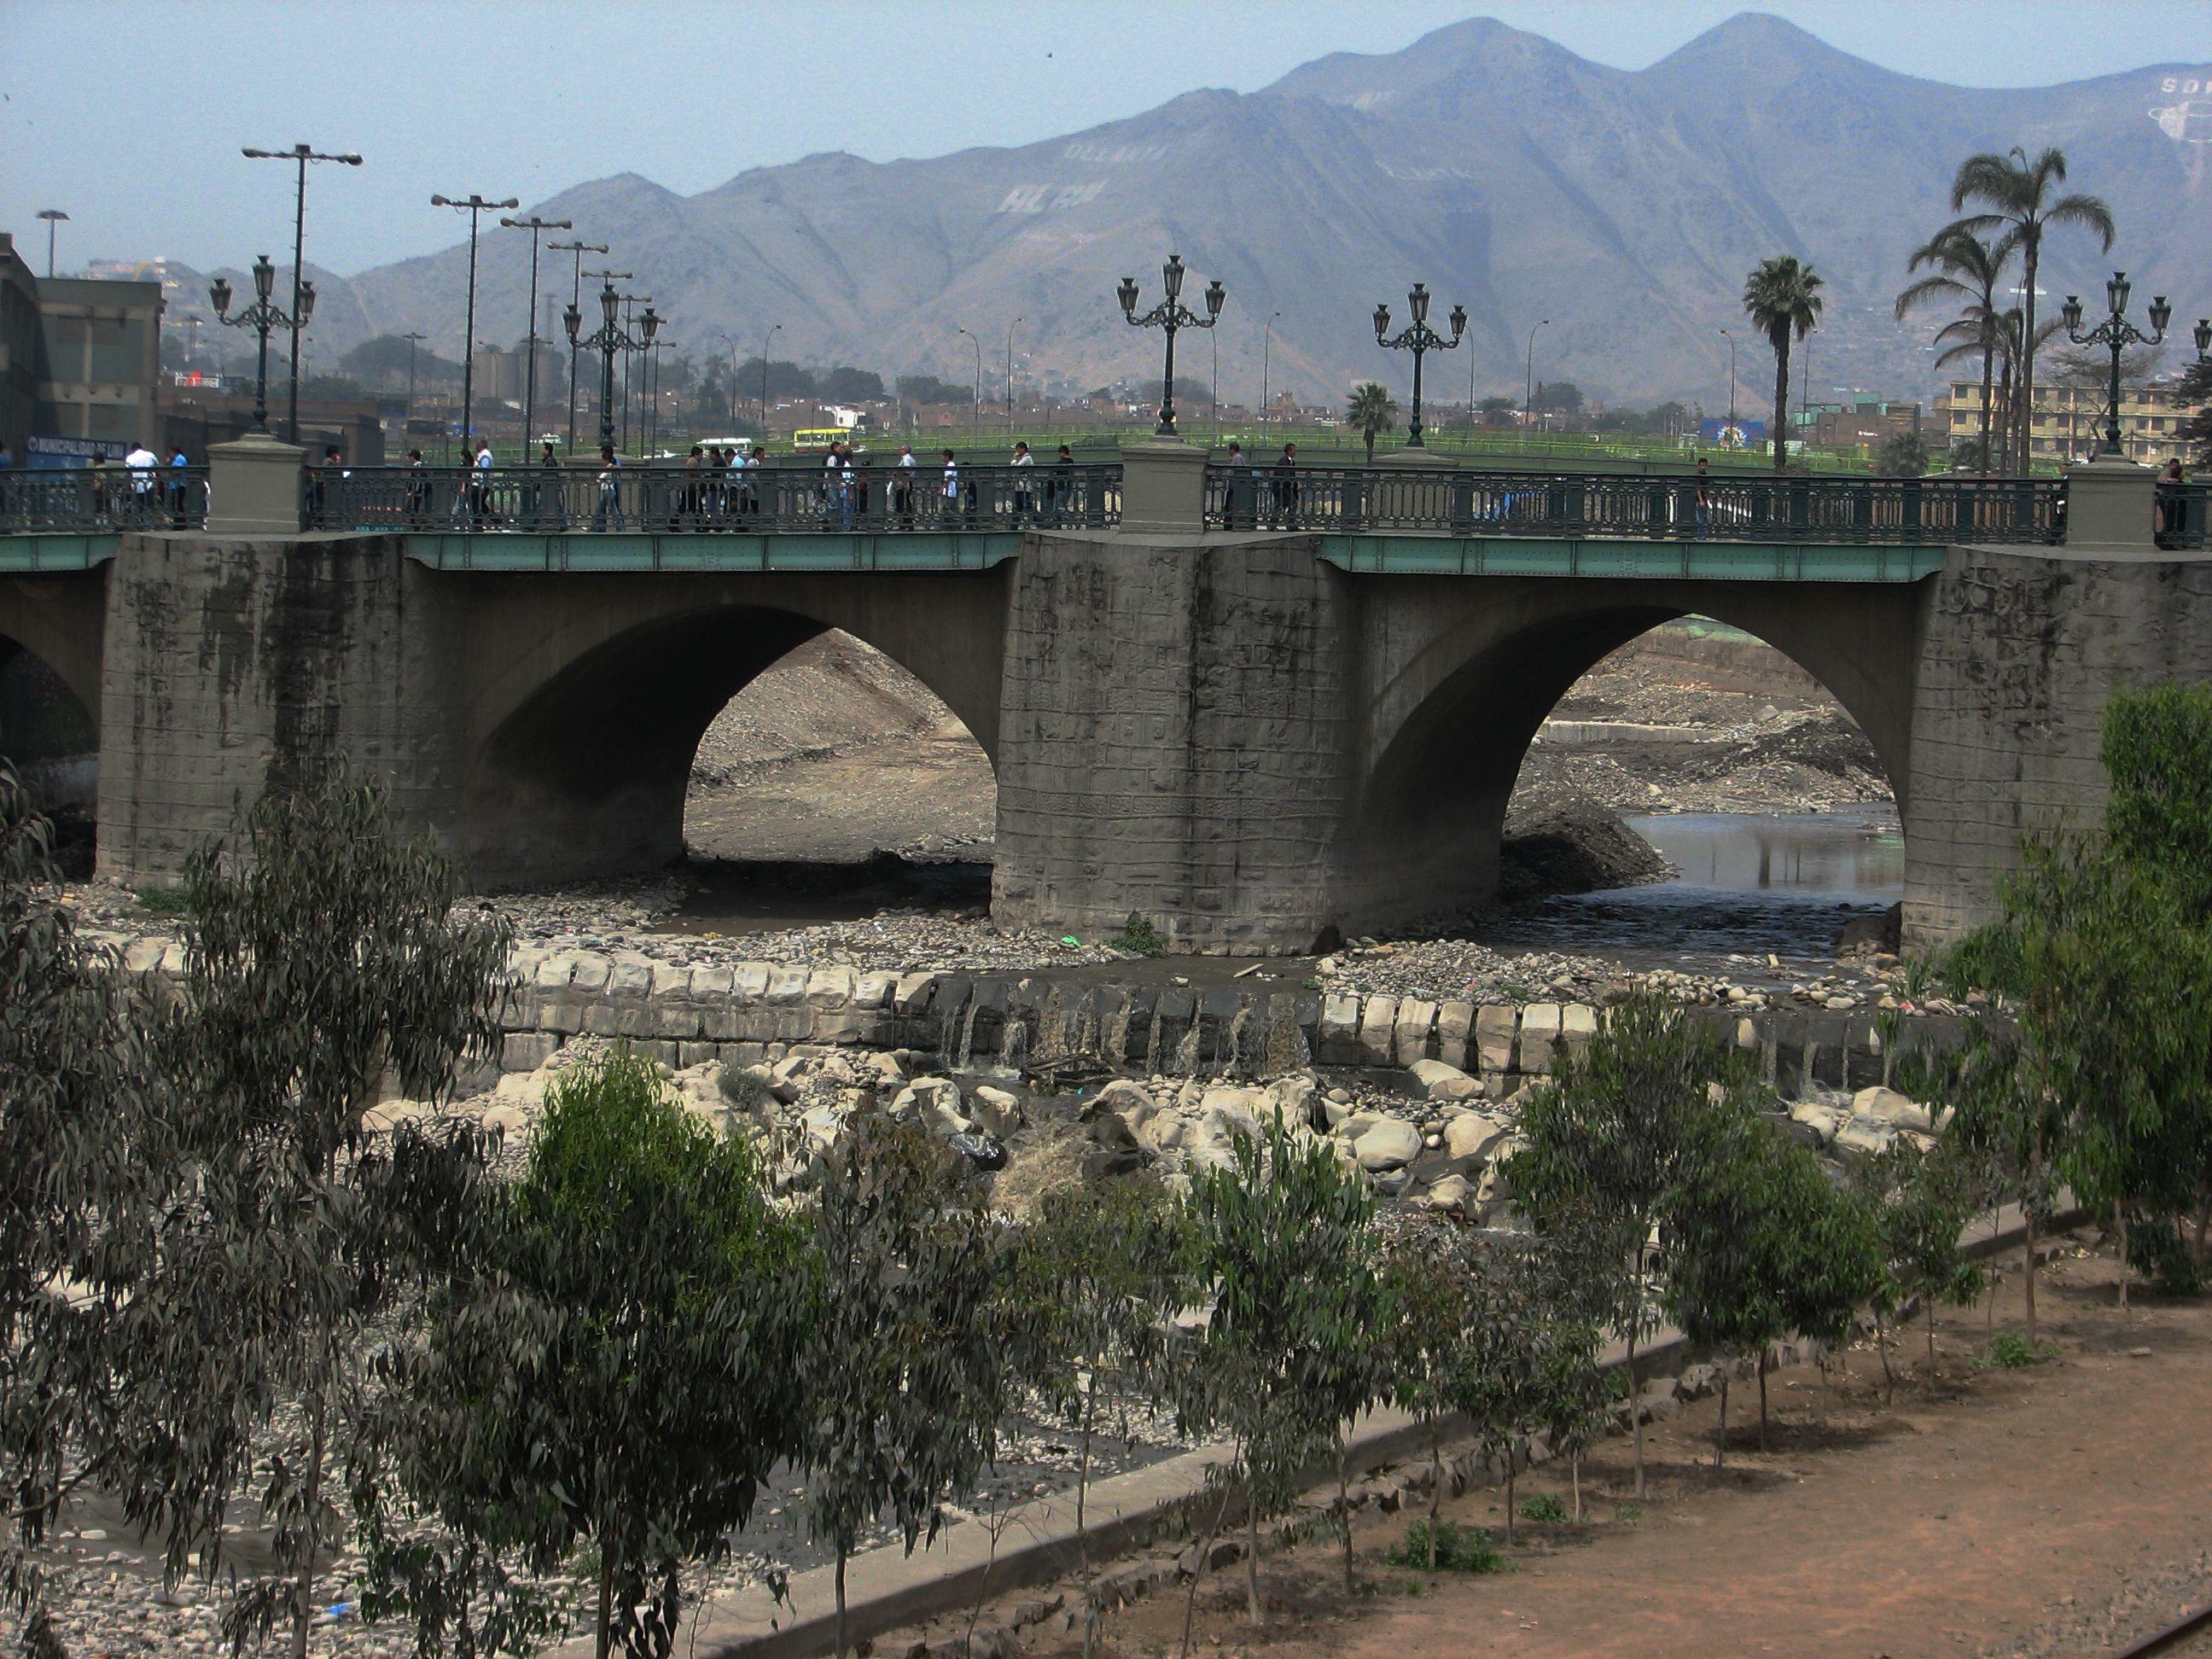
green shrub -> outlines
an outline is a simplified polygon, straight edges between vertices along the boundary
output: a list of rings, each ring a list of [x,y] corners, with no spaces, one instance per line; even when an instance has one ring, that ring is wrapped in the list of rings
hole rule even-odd
[[[1615,1521],[1632,1525],[1640,1521],[1643,1511],[1643,1503],[1634,1500],[1620,1500],[1614,1504],[1613,1512]]]
[[[2171,1214],[2154,1213],[2130,1218],[2127,1237],[2128,1266],[2150,1277],[2160,1292],[2185,1297],[2196,1295],[2204,1290],[2207,1278],[2189,1242]]]
[[[2032,1343],[2020,1332],[2008,1330],[1997,1334],[1990,1341],[1987,1354],[1976,1363],[1982,1367],[2013,1370],[2028,1367],[2051,1356],[2055,1351],[2048,1346]]]
[[[1160,957],[1167,953],[1166,941],[1149,919],[1136,912],[1131,912],[1122,929],[1106,941],[1109,947],[1144,957]]]
[[[1523,1518],[1531,1522],[1564,1523],[1568,1518],[1566,1506],[1558,1494],[1540,1493],[1525,1499],[1521,1505],[1521,1513]]]
[[[135,897],[141,908],[156,916],[173,916],[182,915],[185,908],[185,895],[180,887],[149,886],[136,889]]]
[[[1437,1523],[1435,1553],[1437,1570],[1474,1574],[1491,1573],[1505,1570],[1508,1563],[1494,1546],[1487,1529],[1462,1528],[1447,1520]],[[1400,1542],[1393,1547],[1386,1558],[1392,1565],[1426,1571],[1430,1559],[1430,1522],[1424,1520],[1414,1522]]]

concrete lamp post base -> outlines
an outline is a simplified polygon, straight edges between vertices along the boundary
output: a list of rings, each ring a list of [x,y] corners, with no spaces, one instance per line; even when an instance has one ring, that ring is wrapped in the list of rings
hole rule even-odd
[[[1120,526],[1123,531],[1196,533],[1204,528],[1205,471],[1210,451],[1174,438],[1156,436],[1121,446],[1123,472]]]
[[[258,433],[210,447],[210,495],[207,531],[210,535],[244,538],[299,535],[303,527],[303,481],[307,449]]]
[[[2153,519],[2154,495],[2152,470],[2120,457],[2106,455],[2067,469],[2066,549],[2069,555],[2104,556],[2151,554],[2156,551]]]

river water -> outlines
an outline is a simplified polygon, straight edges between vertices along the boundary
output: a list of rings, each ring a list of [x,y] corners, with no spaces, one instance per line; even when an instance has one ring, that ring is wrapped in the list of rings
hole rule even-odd
[[[1666,881],[1548,899],[1528,909],[1476,928],[1476,937],[1494,945],[1610,956],[1633,968],[1702,966],[1734,955],[1776,955],[1787,963],[1812,963],[1831,956],[1841,927],[1854,917],[1877,915],[1902,898],[1904,872],[1903,835],[1893,806],[1873,804],[1806,814],[1678,814],[1626,819],[1680,873]]]

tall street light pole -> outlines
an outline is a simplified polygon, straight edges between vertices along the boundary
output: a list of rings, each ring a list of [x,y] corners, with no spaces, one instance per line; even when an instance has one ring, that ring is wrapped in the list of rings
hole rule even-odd
[[[462,434],[465,453],[472,437],[472,411],[474,333],[474,309],[479,216],[484,210],[503,210],[519,207],[519,198],[512,198],[497,201],[489,200],[476,192],[464,199],[450,198],[441,194],[434,194],[430,200],[433,206],[449,207],[469,214],[471,224],[466,311],[465,328],[464,399]]]
[[[569,251],[574,255],[571,307],[580,304],[581,258],[585,252],[606,253],[608,245],[597,245],[578,240],[574,242],[546,244],[548,251]],[[568,385],[567,447],[572,453],[575,447],[575,416],[577,349],[572,342],[570,368]]]
[[[1225,289],[1218,278],[1212,280],[1203,293],[1206,313],[1203,319],[1181,305],[1179,296],[1187,270],[1178,254],[1171,253],[1163,268],[1164,301],[1140,316],[1136,310],[1139,289],[1133,276],[1125,276],[1116,289],[1116,296],[1129,326],[1161,328],[1166,338],[1161,406],[1155,436],[1172,438],[1177,436],[1173,398],[1175,334],[1183,327],[1213,328],[1218,322],[1225,298]]]
[[[726,332],[717,331],[714,337],[730,349],[730,371],[729,423],[733,431],[738,420],[738,399],[737,380],[738,363],[737,342]]]
[[[770,326],[764,333],[761,360],[760,424],[764,444],[768,434],[769,359],[768,354],[774,334],[783,331],[781,323]]]
[[[975,374],[971,405],[971,442],[976,441],[980,434],[981,344],[979,337],[963,327],[957,329],[957,334],[970,338],[975,355]]]
[[[289,314],[271,304],[275,269],[265,253],[258,257],[251,272],[255,291],[255,302],[234,318],[228,314],[233,293],[228,280],[218,276],[210,286],[210,298],[219,321],[231,326],[252,329],[258,336],[254,419],[255,430],[267,437],[266,383],[268,342],[271,329],[289,327],[295,333],[312,313],[315,298],[313,283],[305,283],[301,289],[301,311]]]
[[[403,419],[403,438],[407,422],[411,420],[416,395],[416,349],[418,343],[428,337],[422,333],[410,331],[400,337],[408,342],[410,349],[406,413]]]
[[[572,303],[564,314],[564,325],[569,339],[580,349],[599,351],[603,356],[601,411],[599,427],[600,449],[611,450],[614,441],[612,410],[614,355],[618,350],[635,352],[652,342],[661,320],[649,306],[640,320],[643,337],[632,337],[621,325],[618,315],[622,301],[610,280],[602,288],[599,301],[603,319],[602,327],[588,337],[579,337],[582,320],[580,307]]]
[[[523,459],[527,461],[535,441],[534,408],[537,335],[536,331],[539,240],[544,229],[573,229],[572,221],[548,221],[534,216],[526,218],[502,217],[500,222],[503,228],[528,228],[532,233],[532,253],[527,348],[530,355],[526,374],[526,398]]]
[[[623,447],[626,450],[630,447],[633,408],[643,389],[646,364],[636,363],[635,380],[633,376],[633,360],[636,351],[634,348],[631,355],[625,356],[623,362],[622,433]],[[625,294],[622,298],[623,307],[623,328],[629,330],[635,319],[635,307],[641,303],[651,308],[653,297]],[[639,410],[639,439],[643,441],[642,410]]]
[[[1533,349],[1535,335],[1541,327],[1550,325],[1551,319],[1543,319],[1529,331],[1524,369],[1524,415],[1522,432],[1522,444],[1525,450],[1530,425],[1533,420]]]
[[[46,276],[50,281],[55,276],[55,232],[58,222],[70,222],[70,216],[67,212],[58,209],[50,208],[38,211],[37,218],[47,223],[49,233],[49,254]]]
[[[1004,387],[1007,408],[1007,428],[1010,435],[1013,430],[1015,422],[1011,378],[1012,362],[1012,349],[1014,327],[1026,319],[1018,315],[1008,325]]]
[[[1730,442],[1735,445],[1738,436],[1735,430],[1737,422],[1736,364],[1735,339],[1729,329],[1723,327],[1717,331],[1729,341],[1729,385],[1730,397],[1729,422]]]
[[[1259,416],[1261,425],[1268,422],[1268,374],[1270,364],[1273,321],[1279,319],[1281,313],[1278,310],[1271,313],[1263,331],[1263,362],[1262,391]]]
[[[1452,331],[1449,339],[1430,328],[1426,322],[1431,298],[1424,283],[1416,283],[1407,296],[1413,321],[1395,337],[1387,337],[1390,318],[1388,305],[1377,303],[1373,317],[1377,344],[1385,349],[1410,349],[1413,358],[1412,409],[1407,447],[1425,448],[1420,416],[1423,358],[1429,350],[1456,349],[1462,342],[1467,317],[1463,306],[1455,306],[1449,318]]]
[[[272,151],[247,147],[240,153],[248,159],[268,159],[296,163],[297,172],[290,340],[291,350],[287,439],[298,442],[299,339],[304,315],[302,311],[304,202],[306,168],[310,162],[329,161],[357,167],[363,164],[362,155],[353,153],[319,153],[303,142],[288,150]]]
[[[2124,459],[2120,422],[2122,353],[2129,344],[2156,346],[2163,343],[2172,309],[2165,295],[2155,295],[2148,313],[2152,331],[2146,335],[2124,317],[2132,287],[2124,271],[2115,271],[2107,284],[2108,319],[2090,331],[2081,332],[2082,307],[2077,295],[2068,295],[2062,318],[2070,342],[2078,345],[2106,344],[2110,356],[2107,408],[2104,441],[2098,458]],[[2212,332],[2200,324],[2196,336],[2201,354]]]

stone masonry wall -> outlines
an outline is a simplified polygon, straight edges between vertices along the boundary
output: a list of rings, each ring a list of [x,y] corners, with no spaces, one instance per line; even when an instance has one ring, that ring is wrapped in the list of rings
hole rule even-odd
[[[2016,867],[2021,836],[2071,823],[2086,829],[2100,822],[2106,781],[2099,757],[2101,712],[2114,690],[2170,677],[2193,683],[2212,680],[2212,561],[2154,556],[2110,559],[1984,548],[1954,548],[1936,587],[1914,712],[1904,929],[1908,951],[1938,947],[1990,915],[1998,878]]]

